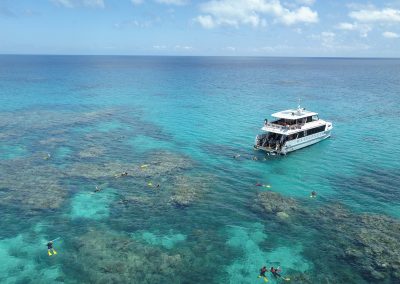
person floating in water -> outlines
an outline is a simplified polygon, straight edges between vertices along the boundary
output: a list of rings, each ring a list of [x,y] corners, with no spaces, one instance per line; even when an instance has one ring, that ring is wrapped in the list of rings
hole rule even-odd
[[[272,267],[271,266],[270,271],[273,275],[275,278],[278,278],[283,277],[278,273],[281,271],[280,267],[276,268]]]
[[[47,244],[48,251],[48,255],[50,256],[52,255],[52,251],[55,256],[57,253],[53,247],[53,241],[49,241]]]
[[[124,171],[126,172],[122,172],[121,174],[117,174],[116,173],[115,178],[121,177],[128,176],[128,172]]]
[[[257,183],[254,185],[262,187],[268,188],[272,187],[270,185],[260,184],[262,183]]]
[[[260,273],[258,277],[259,278],[263,277],[261,278],[263,278],[265,282],[268,282],[268,280],[265,274],[267,271],[266,266],[264,266],[260,269]]]
[[[313,198],[317,197],[317,195],[316,191],[312,191],[310,197]]]
[[[101,190],[101,188],[100,188],[96,185],[94,192],[97,193],[95,192],[100,192]]]

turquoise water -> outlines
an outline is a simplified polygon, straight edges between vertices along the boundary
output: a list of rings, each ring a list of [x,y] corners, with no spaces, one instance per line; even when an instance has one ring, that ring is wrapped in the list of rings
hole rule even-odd
[[[188,57],[14,56],[0,56],[0,227],[0,283],[194,283],[265,283],[257,277],[261,266],[281,266],[283,275],[295,283],[395,283],[400,281],[400,163],[400,129],[398,125],[400,86],[400,59],[339,59]],[[282,157],[267,157],[251,148],[265,117],[276,111],[296,107],[299,96],[305,108],[321,113],[319,117],[333,122],[334,130],[330,139]],[[55,243],[57,256],[47,256],[46,241],[60,237]],[[283,282],[268,273],[269,284]],[[310,200],[309,193],[316,190],[319,197]],[[254,186],[257,183],[269,184],[270,188]],[[126,171],[129,176],[119,176]]]

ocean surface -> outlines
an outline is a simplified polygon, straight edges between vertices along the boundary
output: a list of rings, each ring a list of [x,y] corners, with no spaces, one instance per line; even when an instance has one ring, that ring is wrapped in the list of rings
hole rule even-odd
[[[281,267],[282,279],[266,273],[269,283],[400,283],[400,59],[388,59],[209,57],[17,56],[0,56],[0,283],[266,283],[258,275],[261,267]],[[265,118],[277,111],[297,107],[299,97],[304,108],[318,112],[321,118],[333,122],[332,138],[284,156],[267,156],[252,147]],[[48,257],[46,243],[55,238],[54,247],[58,254]],[[310,198],[310,191],[317,191],[317,198]]]

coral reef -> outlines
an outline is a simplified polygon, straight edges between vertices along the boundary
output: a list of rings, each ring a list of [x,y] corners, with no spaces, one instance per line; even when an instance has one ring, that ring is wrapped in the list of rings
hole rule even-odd
[[[323,231],[339,245],[335,250],[338,257],[350,263],[356,263],[362,274],[373,279],[379,280],[390,279],[394,282],[400,281],[400,221],[383,215],[357,214],[352,213],[338,205],[321,208],[318,213],[319,217],[325,216],[324,221]]]
[[[49,165],[36,164],[30,159],[18,159],[7,162],[0,162],[0,169],[1,174],[0,183],[0,190],[2,193],[0,196],[0,204],[22,204],[24,209],[32,210],[43,209],[54,209],[60,207],[66,195],[66,191],[58,181],[63,177],[63,174],[55,168]]]
[[[376,280],[393,282],[400,281],[400,221],[383,215],[373,214],[360,214],[354,213],[340,204],[331,204],[319,208],[309,207],[302,203],[276,193],[270,192],[263,192],[258,194],[258,205],[264,214],[273,215],[282,218],[284,213],[289,215],[293,224],[300,225],[315,230],[319,244],[319,248],[326,252],[325,257],[333,257],[340,260],[355,269],[359,270],[365,281]]]
[[[186,207],[190,205],[199,198],[206,192],[210,189],[210,185],[212,182],[212,176],[205,177],[193,176],[178,176],[174,178],[173,183],[174,188],[171,195],[170,200],[173,205],[180,207]]]
[[[71,253],[67,261],[70,264],[75,262],[74,269],[80,272],[81,277],[88,282],[97,283],[184,283],[184,279],[182,271],[186,270],[189,264],[187,259],[179,253],[168,253],[158,248],[137,242],[131,238],[113,233],[93,230],[74,240],[73,245],[75,253]]]
[[[78,153],[79,157],[84,158],[92,158],[97,157],[101,155],[105,152],[106,148],[102,146],[92,146],[83,150]]]
[[[282,218],[288,217],[294,212],[300,210],[300,206],[296,200],[292,198],[285,197],[279,194],[271,191],[267,191],[263,192],[259,192],[257,200],[259,204],[266,213],[276,215]]]

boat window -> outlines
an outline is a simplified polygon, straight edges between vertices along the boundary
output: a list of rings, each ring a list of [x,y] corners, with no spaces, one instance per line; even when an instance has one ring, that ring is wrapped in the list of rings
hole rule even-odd
[[[302,131],[297,134],[297,138],[301,138],[305,136],[304,133],[305,135],[304,131]]]
[[[325,125],[321,126],[307,130],[307,136],[310,135],[315,134],[321,132],[323,132],[325,129]]]
[[[312,115],[312,120],[315,121],[319,120],[318,115],[314,115],[313,117]]]
[[[312,116],[308,116],[310,117],[307,117],[307,122],[312,122]]]

